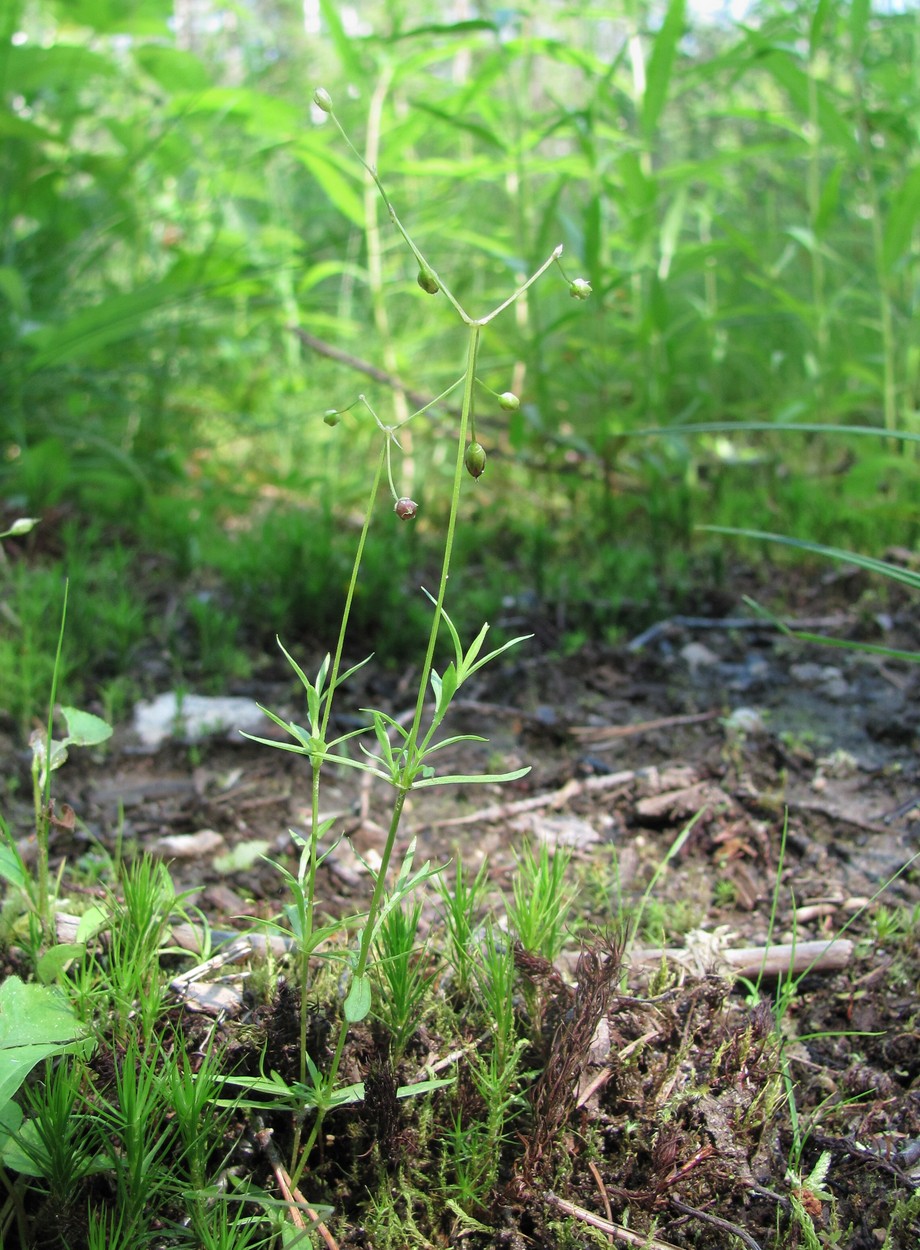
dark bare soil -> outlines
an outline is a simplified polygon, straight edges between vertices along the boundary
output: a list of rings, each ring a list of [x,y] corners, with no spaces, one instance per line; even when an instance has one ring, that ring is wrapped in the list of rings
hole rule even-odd
[[[335,1205],[338,1245],[367,1248],[366,1195],[388,1174],[430,1245],[525,1248],[598,1243],[710,1248],[808,1246],[796,1204],[811,1217],[820,1246],[905,1250],[920,1244],[920,1205],[908,1206],[920,1175],[920,873],[907,865],[920,835],[920,668],[858,653],[793,643],[770,628],[741,623],[742,607],[728,625],[700,620],[665,622],[634,649],[586,648],[571,658],[522,652],[472,690],[465,687],[450,732],[484,733],[490,742],[458,746],[443,768],[463,772],[533,765],[513,786],[423,790],[407,807],[403,837],[418,837],[419,857],[442,865],[459,858],[473,873],[486,858],[495,899],[508,888],[516,852],[528,836],[572,848],[580,920],[557,968],[522,950],[517,965],[541,1016],[526,1064],[535,1075],[489,1206],[462,1217],[444,1205],[432,1126],[394,1091],[476,1037],[446,1036],[434,1015],[413,1039],[395,1073],[378,1031],[356,1029],[346,1076],[368,1083],[365,1105],[331,1117],[323,1157],[302,1184],[310,1200]],[[289,829],[305,831],[310,818],[306,761],[232,737],[142,751],[123,727],[103,755],[76,754],[57,778],[57,798],[78,814],[74,833],[60,832],[55,850],[91,874],[100,846],[151,849],[165,836],[214,832],[212,850],[173,861],[173,873],[221,935],[277,914],[286,895],[279,873],[262,858],[221,859],[219,854],[249,849],[294,865]],[[322,807],[350,834],[322,868],[321,906],[332,915],[355,910],[368,895],[368,871],[384,842],[388,795],[350,773],[329,776]],[[298,998],[285,980],[268,1004],[242,996],[220,1028],[254,1072],[266,1040],[265,1071],[296,1072]],[[824,969],[821,955],[784,1010],[777,1006],[777,977],[762,979],[759,1004],[751,993],[759,957],[743,982],[724,975],[727,950],[830,940],[851,940],[839,967]],[[920,648],[920,629],[910,608],[886,617],[848,612],[849,588],[841,588],[832,632]],[[624,952],[621,927],[681,829],[699,812],[692,833],[655,886],[638,941]],[[370,703],[398,714],[412,705],[412,674],[375,678],[350,696],[355,710]],[[11,771],[23,781],[6,806],[11,825],[25,835],[30,826],[27,759],[10,748]],[[295,689],[279,667],[257,698],[287,716],[300,718]],[[794,1087],[798,1129],[780,1075],[780,1036]],[[328,1046],[329,1025],[318,1005],[313,1043],[318,1053]],[[475,1113],[475,1092],[455,1060],[459,1097]],[[805,1179],[826,1151],[827,1177],[809,1189]],[[280,1118],[270,1126],[283,1155],[291,1130]],[[180,1011],[189,1028],[203,1028],[193,1000]],[[437,908],[427,900],[422,925],[437,932]],[[882,907],[899,914],[900,928],[887,927]]]

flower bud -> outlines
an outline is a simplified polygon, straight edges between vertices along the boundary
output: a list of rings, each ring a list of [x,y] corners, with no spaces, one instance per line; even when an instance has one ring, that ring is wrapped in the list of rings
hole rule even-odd
[[[321,110],[327,113],[331,113],[333,109],[332,101],[328,91],[321,87],[317,87],[313,94],[313,103]]]
[[[499,395],[499,404],[502,409],[508,411],[517,411],[520,406],[520,399],[513,393],[509,391]]]
[[[334,409],[329,409],[324,413],[323,422],[333,428],[339,424],[341,418],[338,410]]]
[[[21,536],[30,532],[39,522],[39,518],[32,518],[22,517],[14,521],[11,527],[4,536]]]
[[[476,480],[482,475],[486,462],[486,453],[480,442],[471,442],[466,450],[464,460],[465,466],[470,475]]]
[[[438,282],[432,270],[427,266],[421,266],[417,278],[418,285],[426,292],[433,295],[439,291],[440,287]]]
[[[401,520],[409,520],[415,517],[418,507],[418,503],[407,497],[402,497],[395,502],[394,510]]]
[[[577,278],[570,284],[569,291],[571,297],[581,301],[587,300],[592,293],[592,288],[590,284],[587,280],[581,278]]]

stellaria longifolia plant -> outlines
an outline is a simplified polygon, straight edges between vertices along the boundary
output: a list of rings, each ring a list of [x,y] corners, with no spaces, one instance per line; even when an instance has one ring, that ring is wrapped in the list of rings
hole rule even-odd
[[[465,680],[523,638],[484,653],[487,623],[466,649],[444,607],[464,476],[480,477],[486,467],[486,452],[476,435],[474,392],[478,383],[506,411],[516,410],[519,400],[511,391],[498,395],[475,376],[482,331],[552,266],[558,267],[574,299],[585,300],[592,291],[586,279],[568,280],[560,263],[561,245],[526,281],[492,311],[477,319],[468,314],[402,225],[376,171],[365,163],[336,118],[330,94],[318,88],[313,101],[329,117],[352,152],[374,181],[393,224],[418,262],[418,286],[430,295],[442,294],[469,331],[463,374],[437,398],[396,425],[384,425],[362,395],[356,402],[372,414],[383,440],[367,502],[334,654],[326,657],[312,681],[282,646],[305,692],[309,725],[303,727],[266,712],[294,741],[254,740],[308,757],[312,772],[311,826],[307,838],[292,833],[301,854],[296,872],[283,871],[293,900],[284,910],[298,946],[301,1001],[301,1081],[290,1102],[299,1126],[312,1110],[312,1124],[305,1137],[296,1129],[291,1176],[296,1185],[316,1143],[328,1109],[361,1096],[361,1087],[335,1088],[349,1028],[365,1018],[372,1009],[372,983],[368,968],[386,916],[439,870],[414,866],[414,842],[408,845],[389,885],[400,821],[409,792],[434,785],[508,781],[523,776],[529,769],[486,775],[438,775],[436,753],[460,741],[483,741],[478,735],[437,737],[452,701]],[[385,472],[396,516],[411,522],[419,505],[397,489],[392,458],[401,428],[460,388],[462,395],[451,497],[437,590],[431,598],[434,612],[413,715],[407,727],[382,710],[368,710],[369,725],[337,737],[328,736],[335,691],[360,665],[342,672],[342,659],[348,622],[374,506]],[[371,874],[373,889],[367,913],[330,925],[316,923],[317,869],[331,848],[321,851],[320,841],[332,831],[333,821],[320,819],[320,776],[326,763],[362,770],[391,785],[395,795],[379,869]],[[307,1052],[308,998],[318,960],[330,958],[329,940],[342,930],[355,932],[347,957],[347,985],[335,1047],[328,1068],[322,1073]],[[435,652],[443,624],[452,645],[453,657],[440,674],[435,668]],[[373,734],[376,750],[359,743],[362,758],[352,758],[345,743],[364,734]],[[332,426],[339,423],[342,410],[330,409],[323,419]]]

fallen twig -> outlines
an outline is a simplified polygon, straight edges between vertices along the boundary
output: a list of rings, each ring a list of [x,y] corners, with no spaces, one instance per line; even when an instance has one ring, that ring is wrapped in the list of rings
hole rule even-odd
[[[737,1224],[686,1204],[675,1198],[671,1198],[670,1203],[673,1208],[684,1214],[708,1223],[739,1238],[751,1250],[761,1250],[759,1244]]]
[[[890,823],[884,815],[878,820],[862,819],[844,804],[834,804],[826,800],[805,798],[787,797],[786,806],[790,812],[800,812],[816,813],[836,822],[842,823],[867,832],[885,834],[890,834]]]
[[[629,785],[636,777],[635,770],[623,770],[612,774],[569,780],[559,789],[529,798],[504,804],[494,804],[463,816],[444,819],[429,824],[430,829],[479,823],[493,823],[546,807],[562,807],[571,799],[581,794],[620,788]]]
[[[847,617],[840,614],[832,616],[776,621],[764,617],[746,618],[701,618],[678,615],[655,623],[627,644],[628,651],[636,651],[659,636],[673,629],[698,630],[739,630],[748,629],[772,632],[784,629],[794,630],[835,629],[846,623]]]
[[[720,717],[723,713],[717,709],[704,713],[678,715],[625,725],[609,726],[589,726],[571,727],[570,733],[584,743],[588,743],[594,747],[601,747],[606,743],[660,729],[707,722]]]
[[[829,942],[820,940],[768,946],[718,950],[714,955],[715,962],[725,962],[737,976],[753,979],[760,975],[772,977],[782,974],[800,975],[808,971],[826,972],[839,970],[847,966],[852,956],[853,943],[847,939],[837,939]],[[634,949],[629,956],[631,963],[660,962],[663,957],[685,964],[694,962],[698,957],[696,952],[679,948]]]
[[[288,1208],[292,1223],[301,1231],[306,1232],[308,1227],[301,1212],[305,1212],[314,1230],[319,1233],[329,1250],[338,1250],[337,1244],[327,1228],[321,1221],[318,1213],[309,1206],[300,1191],[292,1186],[290,1177],[285,1168],[272,1138],[272,1131],[264,1125],[261,1117],[255,1116],[250,1131],[254,1141],[266,1154]]]
[[[671,1243],[662,1241],[648,1234],[637,1233],[594,1214],[586,1209],[560,1198],[552,1192],[544,1194],[544,1201],[562,1212],[589,1225],[609,1234],[613,1239],[628,1245],[653,1250],[679,1250]]]
[[[607,1220],[612,1223],[612,1210],[605,1184],[599,1170],[593,1161],[589,1161],[588,1166],[595,1180],[604,1208]],[[607,1234],[612,1242],[615,1240],[613,1234]]]

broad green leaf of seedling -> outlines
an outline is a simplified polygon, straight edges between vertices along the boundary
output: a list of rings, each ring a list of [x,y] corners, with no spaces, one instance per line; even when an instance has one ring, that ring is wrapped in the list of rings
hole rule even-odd
[[[76,960],[82,959],[86,952],[86,945],[81,942],[57,944],[51,947],[41,956],[36,967],[36,974],[43,985],[50,985],[57,981],[60,975],[70,964]]]
[[[17,976],[10,976],[0,986],[0,1109],[11,1099],[34,1066],[44,1058],[66,1051],[81,1037],[81,1027],[70,1005],[54,990],[49,987],[23,983]]]
[[[28,891],[29,877],[21,857],[13,846],[0,845],[0,879],[4,880],[9,884],[24,891]]]
[[[7,1152],[14,1148],[15,1144],[11,1139],[20,1132],[23,1119],[23,1112],[17,1103],[10,1101],[4,1106],[0,1107],[0,1161],[7,1162],[5,1157]]]
[[[235,845],[228,853],[216,857],[213,862],[213,866],[216,872],[224,874],[248,871],[255,863],[257,859],[265,857],[265,852],[270,848],[270,843],[264,839],[252,839]]]
[[[39,771],[39,786],[43,791],[47,782],[48,774],[60,768],[67,759],[69,746],[94,746],[106,741],[113,733],[112,727],[101,718],[91,713],[65,706],[60,709],[68,731],[63,740],[51,739],[49,750],[46,732],[40,729],[33,733],[30,740],[33,757],[33,771],[37,765]]]
[[[89,907],[80,917],[74,941],[84,944],[96,936],[110,924],[111,919],[108,909],[95,904]]]
[[[33,759],[33,777],[37,767],[39,776],[39,789],[44,790],[50,773],[55,771],[65,763],[68,757],[66,741],[51,740],[49,750],[45,729],[36,729],[30,737],[30,743]]]
[[[107,722],[94,714],[63,705],[61,712],[67,727],[67,735],[63,745],[91,746],[98,745],[110,738],[114,729]]]
[[[369,1014],[372,1002],[371,984],[369,976],[353,976],[349,990],[344,1002],[343,1009],[345,1019],[352,1024],[360,1022]]]

